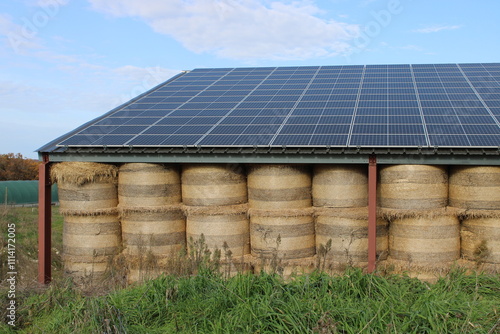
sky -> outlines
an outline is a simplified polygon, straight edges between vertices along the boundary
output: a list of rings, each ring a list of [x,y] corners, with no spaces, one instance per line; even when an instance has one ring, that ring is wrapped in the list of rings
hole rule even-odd
[[[483,63],[500,61],[500,0],[299,0],[291,1],[245,0],[4,0],[0,2],[0,154],[20,153],[29,158],[39,158],[35,150],[52,140],[99,116],[181,72],[197,68],[228,67],[446,63]]]

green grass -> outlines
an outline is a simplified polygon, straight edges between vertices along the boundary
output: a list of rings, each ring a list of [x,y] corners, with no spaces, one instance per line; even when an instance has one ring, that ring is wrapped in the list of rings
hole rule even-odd
[[[309,275],[297,276],[285,281],[277,275],[263,273],[259,275],[245,274],[226,279],[222,275],[202,265],[197,275],[163,276],[139,285],[132,285],[126,288],[116,288],[105,294],[90,293],[75,287],[71,280],[60,276],[60,263],[55,263],[56,280],[48,287],[42,288],[27,284],[18,291],[17,327],[13,329],[5,324],[0,325],[0,333],[256,333],[500,333],[500,277],[493,275],[479,274],[467,275],[458,268],[434,284],[425,283],[413,278],[364,274],[359,270],[350,269],[342,276],[331,276],[318,272]],[[7,221],[16,221],[22,252],[32,252],[36,244],[36,230],[32,226],[37,214],[29,209],[16,209],[2,217],[2,228]],[[55,235],[60,235],[62,223],[57,216],[54,220],[54,247],[60,250],[60,240]],[[4,317],[7,299],[2,292],[0,311]]]

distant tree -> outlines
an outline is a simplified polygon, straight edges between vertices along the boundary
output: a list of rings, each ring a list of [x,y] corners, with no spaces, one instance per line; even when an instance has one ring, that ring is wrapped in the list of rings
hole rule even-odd
[[[0,181],[13,180],[38,180],[38,168],[39,162],[35,160],[23,157],[20,153],[16,154],[12,153],[6,154],[0,154]]]

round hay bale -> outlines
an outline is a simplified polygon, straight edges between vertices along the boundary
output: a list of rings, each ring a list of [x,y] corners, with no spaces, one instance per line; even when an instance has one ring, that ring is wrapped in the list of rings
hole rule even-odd
[[[155,257],[163,258],[181,250],[185,247],[186,235],[186,225],[185,218],[181,210],[175,208],[169,211],[145,211],[141,212],[133,211],[124,212],[121,218],[124,253],[129,256],[139,256],[149,252]]]
[[[118,201],[116,185],[117,179],[117,167],[112,165],[88,162],[65,162],[54,165],[51,169],[52,180],[58,183],[58,190],[61,212],[62,214],[75,215],[81,214],[85,215],[102,210],[116,208]]]
[[[142,207],[161,206],[181,203],[181,195],[180,174],[177,168],[160,164],[136,163],[129,163],[121,166],[119,170],[118,183],[118,195],[120,207],[124,207],[128,208],[135,207]]]
[[[193,248],[204,246],[198,244],[203,237],[205,245],[212,253],[217,249],[221,250],[223,259],[226,256],[225,251],[231,251],[231,257],[238,257],[250,253],[249,222],[246,213],[246,206],[229,206],[225,208],[208,208],[205,210],[188,211],[187,218],[186,235],[188,242],[188,251],[197,251]]]
[[[359,207],[363,207],[368,205],[368,185],[367,170],[366,166],[348,165],[314,165],[312,188],[313,205],[317,207],[336,207],[340,208]]]
[[[63,232],[63,255],[66,271],[75,276],[84,276],[92,273],[98,275],[103,274],[112,258],[120,252],[121,248],[121,230],[118,215],[107,215],[79,216],[69,215],[64,217]]]
[[[492,167],[484,166],[469,167],[465,166],[453,166],[450,170],[449,199],[450,206],[461,208],[470,209],[500,210],[500,167],[496,166]]]
[[[247,202],[247,197],[246,178],[241,168],[231,168],[231,166],[214,164],[198,164],[196,165],[184,165],[182,173],[182,196],[184,205],[197,206],[208,206],[235,205]]]
[[[313,218],[309,211],[306,210],[304,214],[286,215],[281,211],[267,212],[259,210],[254,210],[250,216],[250,229],[251,251],[253,256],[266,259],[270,259],[274,257],[281,259],[299,259],[314,256],[316,251],[315,244],[315,230]]]
[[[368,214],[366,208],[353,210],[351,209],[329,209],[330,212],[323,210],[316,215],[316,248],[319,256],[323,256],[325,262],[330,262],[344,264],[357,267],[365,267],[368,262]],[[385,260],[388,253],[388,224],[386,220],[382,219],[377,219],[377,229],[376,246],[377,260]],[[331,246],[329,250],[326,254],[320,254],[319,250],[326,251],[322,246],[325,247],[328,243],[331,239]]]
[[[248,190],[249,204],[250,208],[262,210],[297,209],[310,207],[312,203],[311,198],[311,188],[312,184],[310,172],[308,168],[304,166],[290,165],[252,165],[248,174]]]
[[[441,215],[437,215],[431,218],[427,217],[405,217],[393,220],[390,224],[389,233],[389,250],[390,258],[396,260],[400,260],[412,265],[437,266],[441,268],[449,267],[453,261],[458,260],[460,256],[460,227],[458,218],[454,216]]]
[[[409,209],[420,210],[440,208],[447,206],[448,202],[448,179],[447,168],[442,166],[416,165],[395,165],[380,168],[380,183],[378,189],[379,206],[384,208],[401,209]]]
[[[489,217],[467,218],[462,222],[461,233],[461,251],[464,258],[478,262],[479,264],[486,263],[496,264],[500,265],[500,211],[497,211],[497,217]]]

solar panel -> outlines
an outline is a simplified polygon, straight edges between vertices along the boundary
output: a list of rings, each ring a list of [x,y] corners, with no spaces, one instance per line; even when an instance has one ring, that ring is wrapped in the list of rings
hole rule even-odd
[[[183,73],[63,138],[56,146],[189,146],[193,145],[230,146],[399,146],[500,147],[500,64],[417,64],[405,65],[329,66],[198,69]]]

